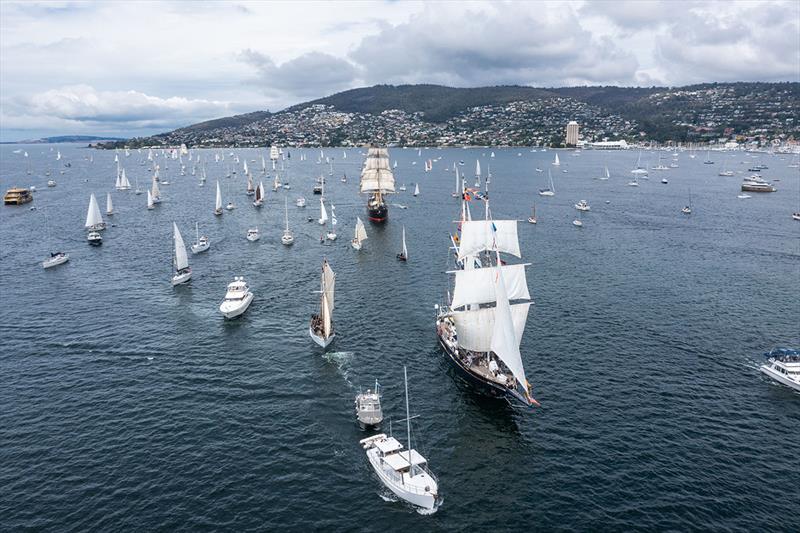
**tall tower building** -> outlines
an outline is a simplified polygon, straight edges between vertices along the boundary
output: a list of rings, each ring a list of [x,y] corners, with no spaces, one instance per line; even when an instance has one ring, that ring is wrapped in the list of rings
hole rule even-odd
[[[576,146],[578,142],[578,136],[579,126],[576,121],[570,121],[566,127],[566,146]]]

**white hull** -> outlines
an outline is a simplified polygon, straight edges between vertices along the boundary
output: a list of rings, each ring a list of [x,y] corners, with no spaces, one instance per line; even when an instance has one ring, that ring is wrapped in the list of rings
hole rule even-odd
[[[178,274],[174,275],[171,280],[172,285],[175,286],[187,282],[191,279],[191,272],[185,272],[187,273]]]
[[[201,253],[208,250],[210,247],[210,243],[207,243],[203,244],[193,244],[191,245],[191,249],[192,253],[196,254]]]
[[[359,251],[362,249],[362,244],[354,241],[351,241],[351,245],[354,250]]]
[[[54,267],[64,263],[69,260],[69,255],[65,254],[65,255],[53,257],[49,258],[42,262],[43,269],[46,269]]]
[[[540,191],[539,194],[541,196],[554,196],[554,192],[550,191]]]
[[[312,339],[317,344],[321,347],[326,348],[333,340],[335,336],[335,333],[331,334],[327,339],[316,335],[311,327],[309,327],[309,334]]]
[[[225,301],[220,306],[220,311],[226,319],[231,319],[242,315],[248,308],[253,298],[253,294],[249,292],[243,300],[234,302]]]
[[[794,381],[788,378],[784,375],[772,369],[769,365],[765,364],[760,367],[760,371],[772,379],[797,391],[800,392],[800,382]]]
[[[435,495],[430,493],[422,493],[412,492],[406,489],[404,485],[393,477],[394,471],[386,471],[382,468],[377,450],[373,448],[367,451],[367,455],[371,465],[383,484],[393,492],[397,496],[403,500],[422,508],[427,509],[433,509],[435,505]]]
[[[293,244],[294,240],[293,236],[289,235],[284,235],[281,237],[281,241],[283,245],[289,246]]]

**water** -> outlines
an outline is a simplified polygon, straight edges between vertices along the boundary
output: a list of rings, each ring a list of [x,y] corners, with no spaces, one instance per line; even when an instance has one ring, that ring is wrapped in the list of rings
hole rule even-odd
[[[554,154],[515,149],[432,150],[391,150],[398,178],[409,190],[391,199],[410,208],[392,208],[386,227],[367,226],[369,238],[360,254],[348,247],[356,215],[364,217],[364,199],[357,197],[359,150],[324,150],[336,160],[326,191],[336,206],[339,238],[331,247],[319,244],[318,198],[310,193],[313,180],[328,167],[315,164],[318,152],[291,150],[290,191],[268,192],[265,208],[256,212],[245,195],[243,173],[226,178],[207,150],[208,183],[198,188],[199,176],[179,176],[178,162],[161,158],[164,202],[154,211],[145,210],[145,195],[113,191],[116,213],[99,249],[87,246],[83,226],[90,191],[102,206],[115,178],[114,153],[61,145],[61,163],[46,145],[27,146],[34,174],[26,176],[24,157],[0,146],[0,186],[37,185],[34,204],[0,209],[2,356],[0,360],[0,523],[8,530],[330,530],[423,529],[789,530],[800,512],[800,477],[796,449],[800,436],[800,395],[766,380],[756,371],[763,352],[777,345],[800,346],[800,224],[789,216],[800,208],[800,179],[787,158],[763,155],[767,178],[778,178],[778,192],[737,200],[742,174],[757,159],[743,153],[719,154],[713,167],[683,153],[664,186],[657,171],[637,189],[626,186],[637,152],[561,154],[563,172],[550,165]],[[512,407],[478,398],[453,378],[436,343],[433,306],[446,294],[448,233],[457,214],[451,166],[460,159],[471,183],[476,157],[494,174],[491,191],[493,216],[525,219],[535,198],[539,225],[519,224],[520,239],[534,302],[521,349],[540,409]],[[357,389],[379,379],[384,386],[384,413],[403,418],[402,367],[408,364],[417,443],[438,475],[444,503],[428,517],[390,497],[367,465],[352,404]],[[306,335],[323,256],[337,273],[336,342],[324,355]],[[190,244],[196,220],[213,241],[211,251],[189,258],[195,274],[189,286],[171,288],[171,224],[174,219]],[[256,297],[243,319],[225,323],[216,309],[232,276],[245,275]],[[149,183],[143,154],[123,159],[131,183]],[[39,263],[54,246],[70,252],[69,264],[44,272]],[[238,209],[213,217],[215,179]],[[292,248],[280,246],[285,196],[296,241]],[[556,197],[537,197],[548,176],[533,169],[553,169]],[[580,198],[592,204],[581,230],[571,225]],[[410,262],[397,263],[401,226],[406,225]],[[241,150],[251,169],[260,169],[261,150]],[[49,166],[59,186],[47,189],[42,171]],[[245,241],[248,226],[262,229],[259,243]],[[738,176],[717,177],[723,157]],[[430,173],[423,173],[423,159],[442,157]],[[695,213],[681,216],[690,189]],[[303,194],[309,207],[296,209],[293,199]],[[612,180],[594,180],[608,164]],[[73,164],[62,176],[59,163]],[[419,180],[421,196],[410,195]]]

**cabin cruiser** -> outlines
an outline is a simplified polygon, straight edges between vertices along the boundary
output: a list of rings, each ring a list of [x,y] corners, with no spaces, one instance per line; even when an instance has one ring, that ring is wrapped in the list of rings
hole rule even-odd
[[[248,241],[254,242],[259,240],[260,238],[260,233],[258,229],[259,228],[249,228],[246,237]]]
[[[687,215],[692,213],[692,211],[691,207],[687,206],[684,206],[681,210],[682,213]]]
[[[383,418],[379,392],[379,386],[376,379],[374,391],[368,388],[366,392],[358,394],[355,399],[355,406],[357,419],[361,427],[364,428],[371,426],[377,426],[382,422]]]
[[[87,236],[87,240],[89,244],[94,246],[98,246],[102,244],[102,237],[99,232],[95,231],[91,231]]]
[[[49,258],[42,262],[43,269],[47,269],[64,263],[69,260],[69,255],[64,252],[52,252]]]
[[[219,308],[224,317],[228,319],[234,318],[239,316],[245,312],[251,303],[254,296],[243,277],[237,276],[227,287],[227,291],[224,299]]]
[[[586,200],[581,200],[576,204],[574,205],[575,209],[576,209],[580,211],[590,211],[590,207]]]
[[[783,348],[776,348],[764,354],[768,361],[760,367],[760,371],[772,379],[797,391],[800,391],[800,351]]]
[[[764,180],[757,173],[744,180],[741,186],[741,191],[754,192],[775,192],[776,188],[770,183]]]

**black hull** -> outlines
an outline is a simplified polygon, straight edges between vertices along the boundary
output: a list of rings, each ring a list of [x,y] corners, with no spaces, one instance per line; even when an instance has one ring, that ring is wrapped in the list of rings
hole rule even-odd
[[[476,374],[465,367],[456,354],[452,352],[442,338],[438,337],[439,343],[446,355],[448,360],[460,377],[470,385],[475,391],[484,396],[499,399],[505,399],[510,403],[516,400],[524,405],[528,406],[532,405],[525,398],[516,391],[512,391],[507,388],[490,381]]]
[[[369,220],[376,223],[384,223],[388,218],[388,208],[385,204],[381,204],[376,207],[367,206],[367,215]]]

